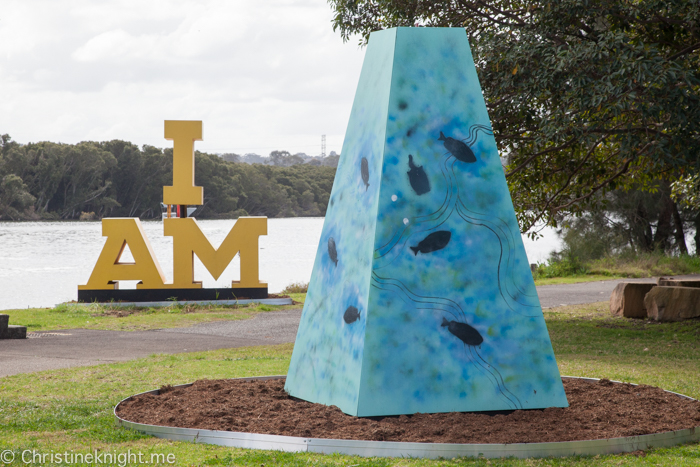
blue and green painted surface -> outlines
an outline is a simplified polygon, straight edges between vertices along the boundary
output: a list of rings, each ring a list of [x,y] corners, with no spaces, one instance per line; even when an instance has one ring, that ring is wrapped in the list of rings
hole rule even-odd
[[[459,411],[486,411],[568,406],[527,259],[466,36],[463,29],[398,28],[372,33],[369,43],[339,163],[285,387],[292,396],[337,407],[351,415],[368,416]]]

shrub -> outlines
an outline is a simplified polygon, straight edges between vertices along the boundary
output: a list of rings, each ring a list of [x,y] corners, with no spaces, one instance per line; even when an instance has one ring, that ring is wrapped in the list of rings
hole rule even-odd
[[[286,294],[297,293],[307,293],[308,285],[308,283],[302,282],[297,282],[287,285],[282,291],[282,293]]]

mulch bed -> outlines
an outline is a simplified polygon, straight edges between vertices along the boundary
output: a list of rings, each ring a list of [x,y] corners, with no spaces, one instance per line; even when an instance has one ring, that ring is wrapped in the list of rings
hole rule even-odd
[[[118,406],[117,415],[123,419],[144,424],[189,428],[319,438],[414,442],[453,443],[519,443],[569,441],[623,437],[685,429],[700,426],[700,402],[684,399],[651,386],[614,383],[608,380],[590,381],[575,379],[563,379],[570,407],[539,410],[519,410],[504,414],[466,413],[419,414],[377,418],[359,418],[344,414],[337,407],[311,403],[290,397],[284,391],[284,380],[249,381],[231,380],[200,380],[186,388],[162,387],[159,395],[147,394],[130,398]]]

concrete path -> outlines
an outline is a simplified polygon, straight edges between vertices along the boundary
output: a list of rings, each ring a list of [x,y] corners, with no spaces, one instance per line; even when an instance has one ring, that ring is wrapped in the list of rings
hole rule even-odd
[[[250,320],[221,321],[195,325],[190,327],[137,332],[105,331],[79,329],[34,333],[29,333],[31,338],[24,340],[0,340],[0,377],[46,370],[124,361],[143,357],[156,353],[178,353],[294,342],[302,309],[285,311],[260,313]],[[543,308],[596,302],[609,300],[610,294],[620,280],[605,281],[559,285],[539,286],[537,290]],[[699,279],[700,275],[674,277]],[[655,282],[656,279],[642,279],[638,282]]]
[[[621,279],[570,284],[565,284],[538,286],[537,290],[542,308],[549,308],[564,305],[570,305],[591,303],[609,300],[613,289],[621,282],[640,282],[657,283],[658,277],[653,278],[635,279]],[[691,275],[671,276],[676,279],[700,279],[700,274]]]
[[[300,309],[280,312],[268,312],[259,314],[248,320],[223,321],[197,325],[187,328],[182,328],[132,332],[77,329],[33,333],[29,333],[30,338],[22,340],[0,340],[0,377],[23,373],[80,366],[85,366],[136,359],[157,353],[169,354],[261,345],[270,345],[294,341],[301,313]]]

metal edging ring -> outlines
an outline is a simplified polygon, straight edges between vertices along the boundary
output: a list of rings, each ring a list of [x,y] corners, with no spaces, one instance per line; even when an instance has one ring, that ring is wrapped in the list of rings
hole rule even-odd
[[[308,438],[289,436],[171,427],[144,424],[128,421],[119,417],[116,412],[119,405],[132,397],[145,394],[159,394],[159,388],[125,398],[114,407],[115,422],[120,426],[157,437],[171,440],[204,443],[232,447],[293,452],[311,452],[325,454],[335,453],[368,457],[403,457],[426,458],[484,457],[489,458],[510,457],[521,458],[562,457],[578,455],[587,456],[622,453],[653,448],[668,447],[700,440],[700,427],[650,434],[616,438],[557,442],[501,444],[457,444],[435,443],[397,442]],[[266,376],[261,377],[235,378],[241,381],[283,379],[287,376]],[[600,381],[596,378],[562,376],[561,378]],[[664,390],[668,393],[690,400],[697,400],[685,395]],[[190,387],[193,383],[173,386],[179,388]],[[611,381],[622,384],[636,384]]]

